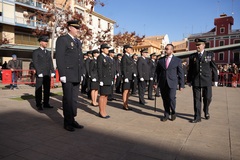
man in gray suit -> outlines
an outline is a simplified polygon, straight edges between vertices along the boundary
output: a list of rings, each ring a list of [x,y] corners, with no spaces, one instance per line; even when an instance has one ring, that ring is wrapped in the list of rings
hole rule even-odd
[[[40,36],[38,40],[40,44],[40,47],[37,49],[33,51],[33,64],[36,71],[36,78],[35,93],[35,97],[36,105],[38,110],[43,110],[43,107],[46,108],[52,108],[54,107],[49,104],[50,89],[50,85],[51,77],[53,77],[55,76],[52,59],[51,56],[51,52],[47,50],[46,49],[48,42],[48,37],[46,36]],[[42,85],[44,88],[44,99],[43,106],[42,105]]]
[[[164,116],[162,119],[163,122],[167,121],[169,117],[169,115],[171,115],[171,119],[173,122],[176,118],[176,110],[175,112],[176,106],[176,93],[178,82],[179,84],[179,90],[181,91],[184,87],[184,76],[182,67],[181,60],[173,55],[174,46],[171,44],[167,44],[165,48],[166,52],[166,56],[163,57],[159,59],[156,69],[157,79],[158,85],[160,88],[161,93],[165,112],[164,111]]]

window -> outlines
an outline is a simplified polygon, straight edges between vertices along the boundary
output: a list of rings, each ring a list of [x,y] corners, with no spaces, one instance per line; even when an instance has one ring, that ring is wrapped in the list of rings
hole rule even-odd
[[[92,25],[92,15],[89,15],[89,24]]]
[[[240,59],[240,53],[239,52],[235,52],[237,53],[234,53],[234,63],[239,63]]]
[[[98,19],[98,28],[101,28],[101,19]]]
[[[222,52],[218,53],[218,59],[219,61],[223,61],[224,59],[224,54],[225,53]]]
[[[210,47],[210,43],[208,42],[205,43],[205,48],[209,48]]]
[[[234,44],[240,43],[240,40],[234,40]]]
[[[219,41],[219,46],[224,46],[224,41]]]
[[[220,28],[220,33],[225,33],[225,28],[223,27]]]

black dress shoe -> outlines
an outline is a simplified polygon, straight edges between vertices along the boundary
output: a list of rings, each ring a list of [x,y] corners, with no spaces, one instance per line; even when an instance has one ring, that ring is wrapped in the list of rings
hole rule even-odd
[[[128,107],[123,107],[123,109],[129,111],[133,109]]]
[[[196,119],[189,121],[192,123],[196,123],[201,122],[201,119]]]
[[[99,115],[99,117],[106,119],[110,118],[110,116],[109,115],[105,116],[102,116],[100,112]]]
[[[145,105],[146,103],[147,102],[142,103],[144,102],[139,102],[139,104]]]
[[[208,120],[210,119],[210,114],[205,114],[205,119]]]
[[[148,98],[148,100],[154,100],[154,98]]]
[[[37,109],[39,110],[43,110],[43,109],[42,105],[36,105]]]
[[[83,129],[85,127],[79,124],[75,121],[74,121],[72,125],[74,128]]]
[[[42,107],[47,108],[53,108],[53,106],[49,105],[45,105]]]
[[[75,130],[73,126],[66,125],[65,127],[64,125],[64,129],[66,129],[66,130],[71,132],[75,131]]]
[[[173,122],[176,118],[176,114],[172,114],[171,117],[171,119]]]
[[[162,122],[166,122],[168,119],[168,117],[164,116],[161,120]]]

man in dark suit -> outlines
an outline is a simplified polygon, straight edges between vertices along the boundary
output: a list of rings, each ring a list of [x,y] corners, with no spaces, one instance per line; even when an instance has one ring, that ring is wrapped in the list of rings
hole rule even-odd
[[[121,87],[122,77],[121,68],[121,64],[122,54],[117,54],[117,58],[115,64],[116,62],[116,76],[117,74],[116,81],[116,85],[115,83],[116,91],[114,92],[118,93],[121,93]]]
[[[178,58],[173,55],[174,46],[171,44],[167,44],[165,48],[166,52],[166,56],[163,57],[159,59],[156,69],[157,79],[158,85],[160,89],[162,97],[164,109],[165,110],[163,119],[161,120],[164,122],[168,120],[170,115],[171,115],[171,119],[173,122],[176,118],[176,93],[178,82],[179,84],[179,90],[181,91],[184,87],[184,76],[182,68],[181,59]]]
[[[148,49],[145,49],[141,50],[141,57],[138,58],[137,65],[139,81],[138,83],[139,97],[139,103],[145,105],[146,103],[144,99],[144,96],[147,83],[149,80],[149,69],[148,60],[150,59],[147,59]]]
[[[33,65],[36,71],[36,75],[35,94],[35,99],[38,110],[43,110],[43,107],[45,108],[52,108],[54,107],[49,104],[50,88],[51,77],[55,76],[52,58],[51,56],[51,52],[46,49],[46,48],[48,44],[48,37],[46,36],[40,36],[38,40],[40,44],[40,47],[37,49],[33,51]],[[43,106],[42,108],[42,85],[44,89],[44,97]]]
[[[187,77],[187,81],[189,86],[192,86],[194,102],[194,119],[190,122],[194,123],[201,122],[201,114],[202,96],[203,98],[203,110],[205,115],[205,119],[209,120],[210,116],[209,111],[209,106],[211,102],[212,98],[212,81],[215,82],[215,86],[217,86],[218,79],[217,68],[217,67],[214,61],[215,61],[214,54],[211,52],[205,51],[205,41],[197,38],[195,41],[197,49],[197,52],[190,55],[189,60],[189,69]]]
[[[157,66],[156,61],[156,53],[152,53],[150,56],[150,59],[148,65],[149,63],[149,74],[150,78],[149,78],[148,93],[148,99],[150,100],[154,100],[153,96],[152,96],[154,81],[155,76],[156,64]]]
[[[58,70],[59,70],[60,80],[62,82],[63,96],[63,100],[62,104],[63,106],[64,124],[64,128],[69,131],[74,131],[76,127],[80,129],[84,127],[83,126],[78,124],[75,120],[74,118],[77,114],[77,102],[79,90],[80,82],[82,81],[83,71],[83,56],[81,47],[82,47],[81,43],[77,38],[78,33],[80,28],[79,21],[75,20],[72,20],[67,22],[68,26],[67,25],[68,33],[68,34],[58,37],[56,44],[56,59]]]

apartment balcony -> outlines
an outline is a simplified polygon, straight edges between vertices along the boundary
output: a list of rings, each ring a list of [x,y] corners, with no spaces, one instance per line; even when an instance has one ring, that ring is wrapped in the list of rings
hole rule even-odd
[[[29,20],[23,17],[17,17],[16,15],[15,22],[16,26],[29,28],[33,28],[33,29],[37,27],[46,27],[47,25],[47,24],[40,21],[35,20],[33,19]]]
[[[19,5],[26,6],[24,7],[29,7],[33,9],[47,10],[44,8],[43,9],[43,4],[33,0],[16,0],[16,2],[15,3]]]

